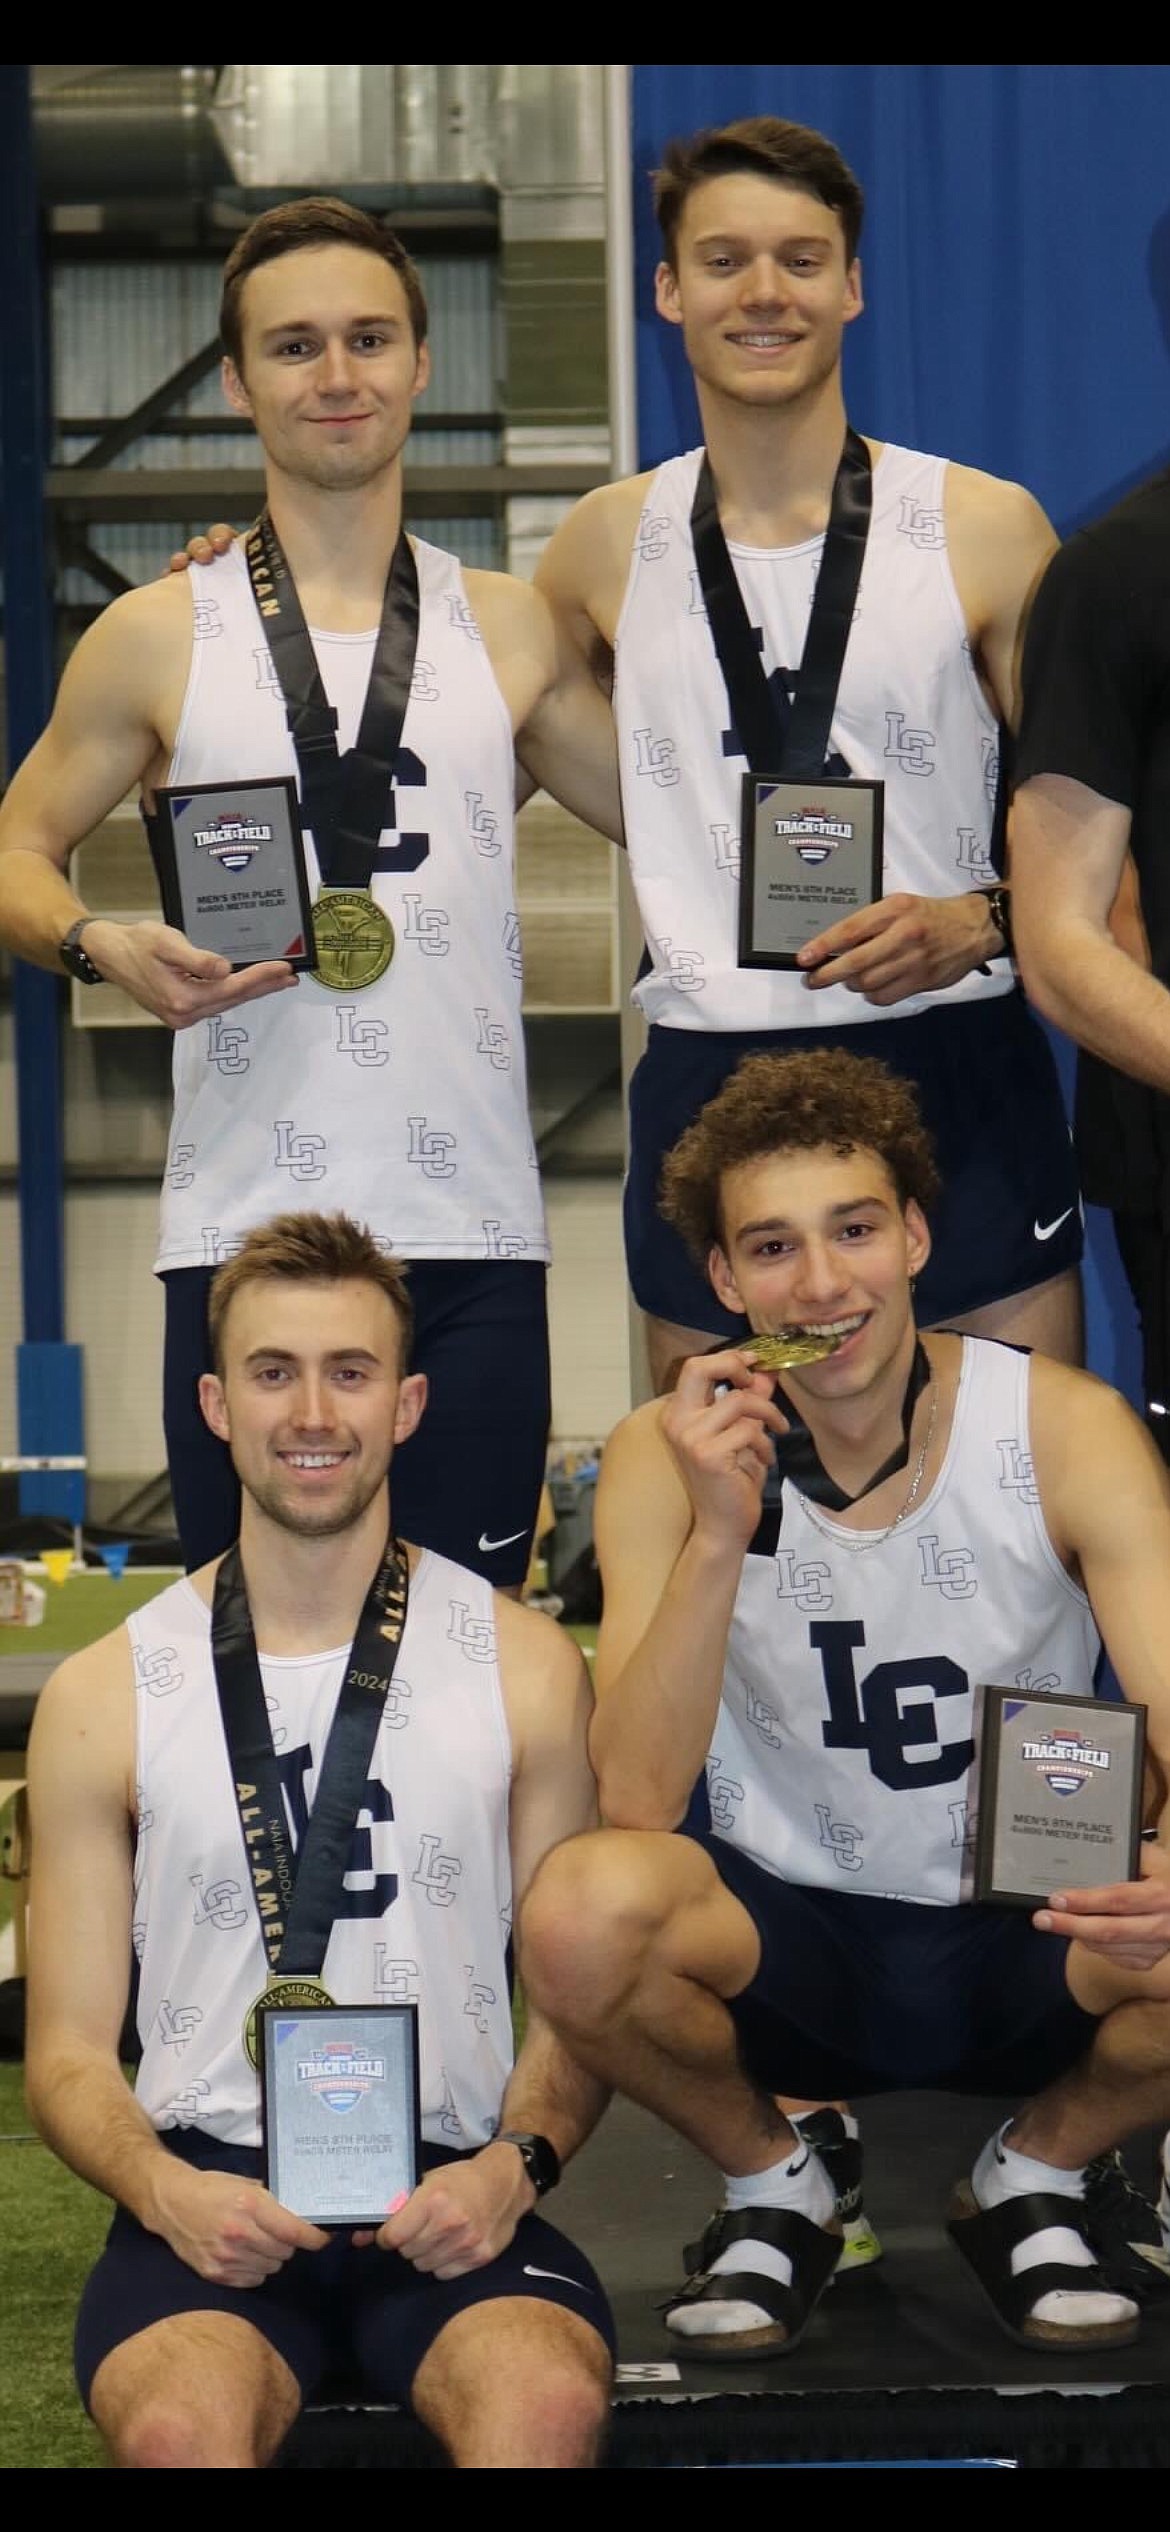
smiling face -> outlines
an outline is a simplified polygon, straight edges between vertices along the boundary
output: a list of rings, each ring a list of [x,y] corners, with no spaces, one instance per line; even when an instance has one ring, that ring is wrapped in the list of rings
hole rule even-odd
[[[695,187],[684,204],[676,241],[677,271],[665,262],[657,268],[656,297],[659,314],[683,330],[686,351],[699,388],[747,405],[774,408],[811,400],[838,371],[844,327],[862,311],[860,264],[846,262],[844,233],[838,212],[801,189],[744,171],[714,177]]]
[[[429,354],[416,344],[403,282],[388,262],[360,247],[341,243],[298,249],[258,266],[243,283],[240,301],[241,365],[225,358],[222,384],[231,407],[254,423],[270,465],[294,481],[334,490],[360,489],[398,457],[409,433],[414,401],[429,378]]]
[[[773,1155],[734,1166],[721,1179],[724,1241],[712,1251],[709,1267],[712,1286],[725,1307],[744,1314],[750,1327],[767,1333],[792,1328],[832,1331],[840,1340],[831,1354],[789,1376],[821,1401],[860,1395],[881,1379],[890,1366],[908,1360],[914,1332],[910,1282],[925,1263],[931,1246],[925,1218],[913,1198],[903,1208],[887,1166],[877,1155],[861,1148],[844,1155],[821,1148]]]
[[[228,1445],[248,1506],[281,1529],[307,1539],[330,1537],[355,1526],[382,1490],[394,1449],[414,1431],[426,1401],[425,1377],[400,1374],[400,1325],[386,1293],[362,1279],[314,1283],[272,1275],[248,1280],[232,1297],[222,1327],[222,1376],[207,1373],[200,1382],[200,1402],[210,1428]]]

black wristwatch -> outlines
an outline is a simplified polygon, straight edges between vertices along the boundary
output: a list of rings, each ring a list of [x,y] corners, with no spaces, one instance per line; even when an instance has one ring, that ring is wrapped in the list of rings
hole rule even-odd
[[[539,2199],[556,2186],[561,2176],[560,2160],[552,2144],[546,2137],[535,2133],[499,2130],[494,2141],[510,2143],[517,2148]]]
[[[88,914],[82,916],[70,927],[59,946],[59,954],[62,964],[71,977],[84,984],[95,985],[106,981],[100,970],[81,946],[80,935],[89,923],[98,918]]]
[[[1004,950],[1009,956],[1013,954],[1014,948],[1012,927],[1010,889],[1001,881],[997,881],[978,891],[986,900],[991,918],[1001,937]]]

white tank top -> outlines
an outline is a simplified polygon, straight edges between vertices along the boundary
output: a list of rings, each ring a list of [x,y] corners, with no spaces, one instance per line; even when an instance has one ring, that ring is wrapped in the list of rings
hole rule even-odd
[[[653,967],[633,990],[649,1022],[690,1030],[749,1031],[866,1023],[882,1014],[842,986],[811,994],[797,974],[737,966],[742,754],[734,752],[727,695],[697,577],[689,520],[702,450],[667,461],[653,476],[642,511],[615,646],[614,697],[629,866]],[[947,553],[943,514],[944,460],[886,445],[874,466],[872,521],[831,733],[832,770],[884,782],[884,894],[956,895],[994,879],[990,850],[998,771],[998,725],[982,694]],[[729,547],[767,673],[799,667],[824,540],[820,535],[798,546],[773,550]],[[1013,985],[1003,961],[987,977],[972,972],[944,992],[906,997],[894,1016],[905,1017],[938,1002],[998,995]]]
[[[395,827],[382,830],[371,888],[394,925],[396,950],[385,976],[364,991],[333,993],[303,973],[295,988],[175,1033],[173,1106],[156,1269],[214,1265],[233,1252],[249,1228],[284,1209],[346,1210],[403,1257],[548,1259],[549,1247],[527,1101],[520,944],[514,881],[514,749],[508,715],[454,557],[414,538],[420,585],[420,628],[413,680],[394,777]],[[296,774],[284,706],[239,544],[192,579],[196,621],[192,663],[168,784]],[[312,635],[343,752],[356,741],[376,636]],[[319,875],[311,837],[307,855],[313,896]]]
[[[499,1678],[491,1589],[480,1577],[426,1552],[411,1579],[407,1623],[373,1756],[345,1883],[350,1901],[335,1921],[320,1974],[335,2002],[418,2002],[423,2135],[431,2142],[476,2149],[493,2134],[514,2052],[505,1953],[513,1915],[508,1820],[512,1751]],[[133,1938],[140,1969],[138,2099],[156,2127],[195,2126],[233,2145],[259,2143],[258,2081],[241,2044],[246,2013],[269,1981],[210,1659],[210,1612],[185,1578],[128,1618],[136,1675],[138,1802]],[[260,1658],[291,1835],[303,1835],[349,1645],[311,1658]]]
[[[1087,1599],[1057,1558],[1043,1521],[1029,1447],[1029,1357],[1005,1345],[967,1338],[948,1454],[932,1490],[903,1524],[869,1547],[784,1482],[778,1539],[771,1553],[748,1552],[736,1602],[722,1696],[707,1768],[712,1823],[718,1834],[786,1881],[948,1906],[970,1895],[976,1818],[972,1767],[977,1687],[999,1684],[1055,1694],[1091,1696],[1100,1641]]]

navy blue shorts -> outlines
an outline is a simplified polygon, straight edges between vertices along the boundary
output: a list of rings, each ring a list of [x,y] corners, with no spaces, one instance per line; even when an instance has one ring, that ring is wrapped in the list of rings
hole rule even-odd
[[[1067,1940],[1035,1930],[1026,1911],[976,1903],[939,1907],[788,1884],[712,1832],[687,1826],[683,1831],[709,1852],[722,1881],[749,1913],[761,1941],[761,1962],[750,1985],[729,2002],[744,2067],[765,2090],[816,2101],[909,2090],[933,2090],[1024,2099],[1047,2086],[1088,2052],[1099,2024],[1075,2002],[1065,1980]]]
[[[680,1238],[658,1212],[660,1172],[664,1156],[747,1053],[835,1049],[880,1059],[914,1085],[944,1185],[931,1219],[932,1254],[917,1284],[916,1317],[928,1327],[1030,1289],[1078,1263],[1084,1246],[1077,1169],[1064,1097],[1051,1044],[1018,990],[992,1000],[936,1007],[923,1014],[846,1027],[797,1029],[761,1034],[720,1034],[653,1027],[630,1084],[630,1156],[623,1201],[628,1278],[639,1306],[652,1315],[732,1341],[743,1335],[743,1319],[723,1310]]]
[[[510,2246],[488,2265],[448,2282],[421,2273],[397,2253],[354,2247],[349,2232],[339,2233],[322,2251],[296,2251],[277,2274],[246,2290],[208,2283],[121,2207],[83,2291],[75,2329],[74,2362],[80,2395],[88,2409],[93,2378],[105,2357],[135,2334],[171,2316],[210,2311],[232,2314],[251,2323],[288,2364],[306,2402],[333,2376],[358,2377],[367,2397],[406,2406],[417,2369],[445,2323],[464,2308],[503,2297],[523,2297],[557,2304],[587,2320],[615,2356],[615,2326],[603,2288],[592,2266],[577,2246],[534,2212],[522,2217]],[[225,2146],[197,2130],[167,2132],[166,2144],[193,2165],[263,2178],[262,2152]],[[459,2158],[440,2149],[426,2149],[422,2160],[427,2167]]]
[[[395,1525],[403,1536],[476,1571],[498,1586],[522,1583],[527,1572],[545,1472],[551,1408],[546,1267],[535,1262],[442,1260],[410,1264],[408,1281],[417,1324],[411,1368],[429,1376],[428,1402],[419,1430],[395,1453],[390,1477]],[[185,1564],[190,1572],[223,1552],[239,1533],[240,1491],[227,1448],[208,1429],[198,1403],[198,1379],[211,1367],[207,1331],[207,1300],[213,1269],[169,1270],[162,1278],[165,1290],[164,1427],[175,1518]]]

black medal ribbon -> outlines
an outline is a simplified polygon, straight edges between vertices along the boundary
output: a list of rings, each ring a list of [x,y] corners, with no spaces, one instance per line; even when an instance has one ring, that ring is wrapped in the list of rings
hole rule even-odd
[[[845,1492],[824,1468],[805,1419],[778,1382],[773,1393],[791,1428],[787,1435],[774,1438],[776,1477],[779,1485],[787,1478],[802,1494],[832,1511],[846,1510],[908,1464],[913,1413],[918,1399],[932,1374],[922,1341],[917,1340],[902,1404],[902,1441],[859,1491],[852,1495]]]
[[[791,702],[777,682],[769,683],[721,525],[710,462],[704,451],[692,506],[691,531],[698,574],[735,729],[752,770],[793,778],[818,776],[824,771],[831,727],[864,558],[872,507],[872,466],[866,441],[849,427],[835,478],[830,512],[795,693]]]
[[[271,1975],[317,1977],[324,1961],[361,1798],[405,1626],[408,1600],[408,1563],[404,1546],[391,1534],[363,1605],[322,1759],[306,1833],[297,1851],[288,1825],[239,1549],[234,1545],[221,1560],[214,1587],[211,1632],[213,1666],[244,1844]]]
[[[248,533],[245,550],[251,585],[284,700],[299,773],[304,822],[312,831],[323,885],[368,890],[380,834],[388,823],[394,771],[413,675],[419,624],[419,586],[415,557],[404,527],[400,532],[385,585],[381,618],[356,745],[341,756],[337,744],[338,717],[327,697],[296,587],[269,513],[265,510]]]

